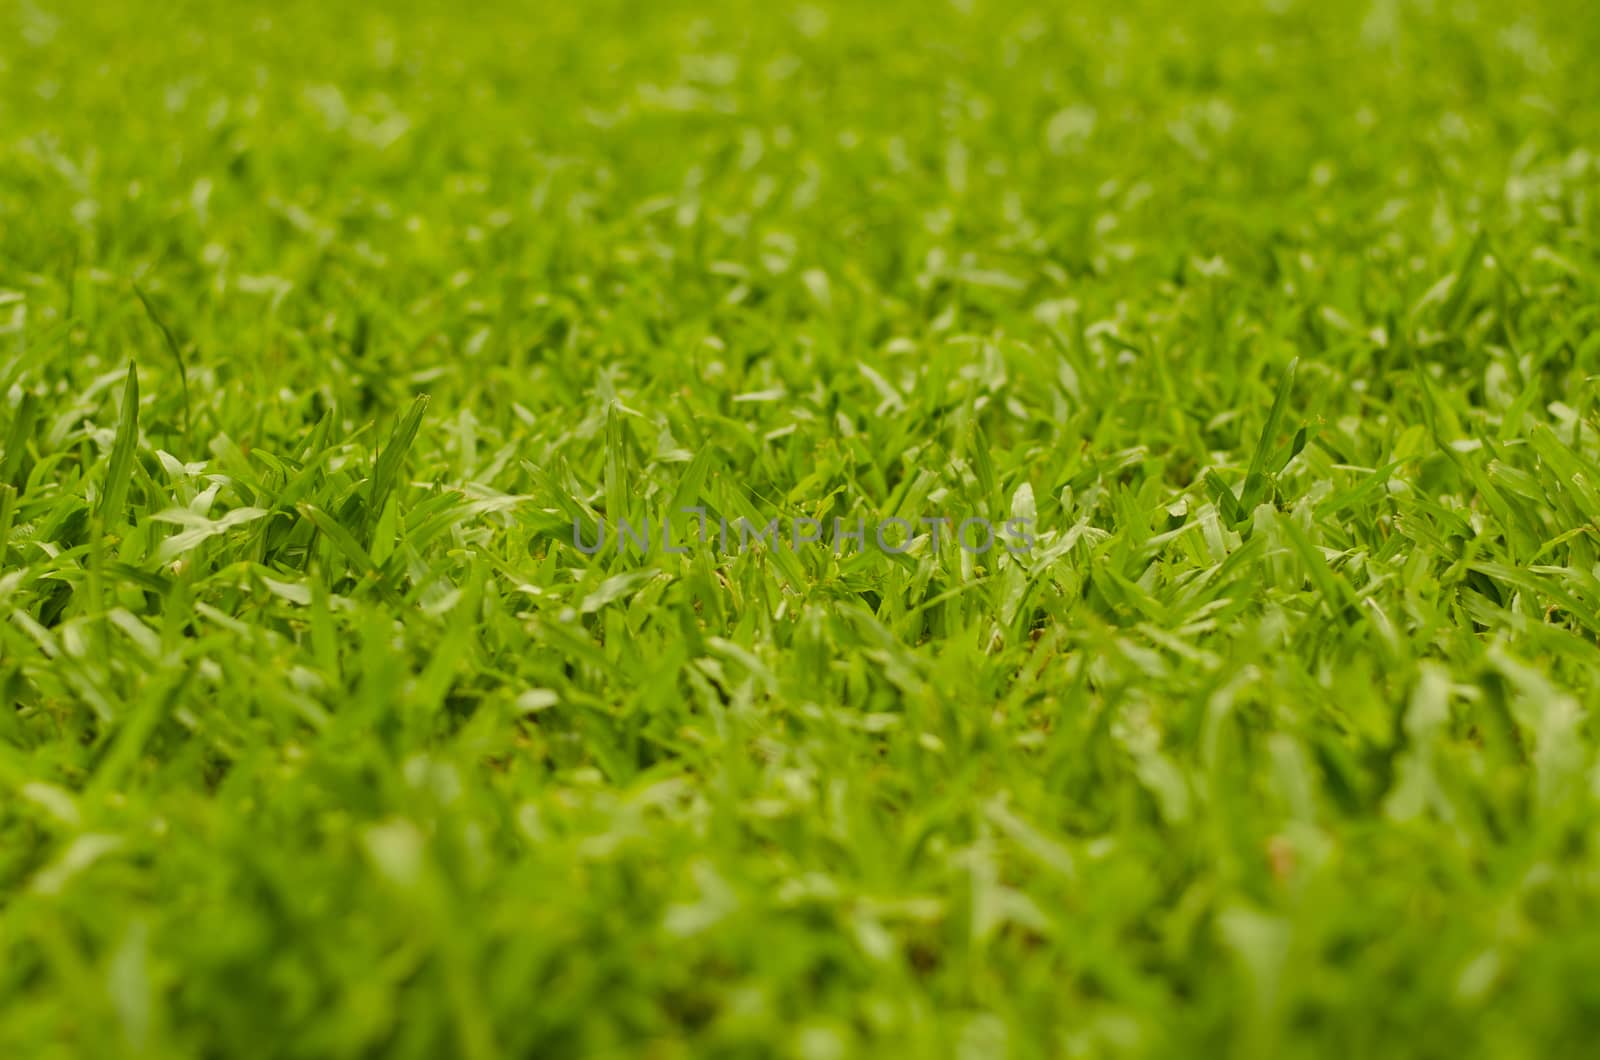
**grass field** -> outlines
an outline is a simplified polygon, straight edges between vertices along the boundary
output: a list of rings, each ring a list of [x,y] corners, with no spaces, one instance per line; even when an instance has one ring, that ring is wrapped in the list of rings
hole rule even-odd
[[[1022,4],[967,2],[161,5],[4,0],[0,30],[0,1057],[988,1057],[1575,1057],[1600,1034],[1600,16],[1591,0]],[[954,536],[970,519],[1002,530],[987,551]],[[617,545],[622,521],[657,536]]]

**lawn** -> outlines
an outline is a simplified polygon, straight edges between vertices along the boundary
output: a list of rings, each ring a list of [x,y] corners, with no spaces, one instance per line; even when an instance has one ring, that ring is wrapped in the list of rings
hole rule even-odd
[[[7,0],[0,19],[0,1055],[9,1058],[1054,1057],[1576,1057],[1600,1038],[1600,17],[1593,1],[1142,0],[1096,5],[986,2],[241,3]]]

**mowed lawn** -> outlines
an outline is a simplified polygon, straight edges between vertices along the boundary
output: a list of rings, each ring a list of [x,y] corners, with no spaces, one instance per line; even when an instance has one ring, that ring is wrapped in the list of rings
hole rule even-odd
[[[1600,1036],[1600,12],[1591,0],[1052,4],[991,2],[191,3],[7,0],[0,27],[0,1058],[1085,1057],[1582,1057]]]

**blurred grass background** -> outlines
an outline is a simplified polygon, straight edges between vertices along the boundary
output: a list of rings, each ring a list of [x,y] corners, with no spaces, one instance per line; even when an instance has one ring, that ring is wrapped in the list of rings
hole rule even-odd
[[[0,1056],[1343,1056],[1582,1056],[1600,1023],[1594,665],[1600,613],[1595,541],[1600,19],[1592,3],[1000,3],[314,4],[0,4],[0,744]],[[565,545],[573,519],[662,518],[693,501],[729,517],[1036,513],[1042,547],[1024,561],[920,545],[909,555],[611,556],[589,562]]]

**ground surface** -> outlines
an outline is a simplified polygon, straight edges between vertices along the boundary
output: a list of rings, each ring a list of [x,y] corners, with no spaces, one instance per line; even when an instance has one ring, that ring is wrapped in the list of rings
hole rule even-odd
[[[1600,1034],[1600,774],[1596,636],[1600,636],[1600,19],[1591,3],[1110,3],[1097,13],[976,3],[437,5],[31,3],[0,4],[0,1054],[6,1057],[1051,1056],[1575,1056]],[[582,554],[571,531],[625,518],[690,531],[689,505],[730,520],[908,518],[920,536],[908,552],[778,542]],[[969,554],[921,518],[1033,518],[1033,549]]]

